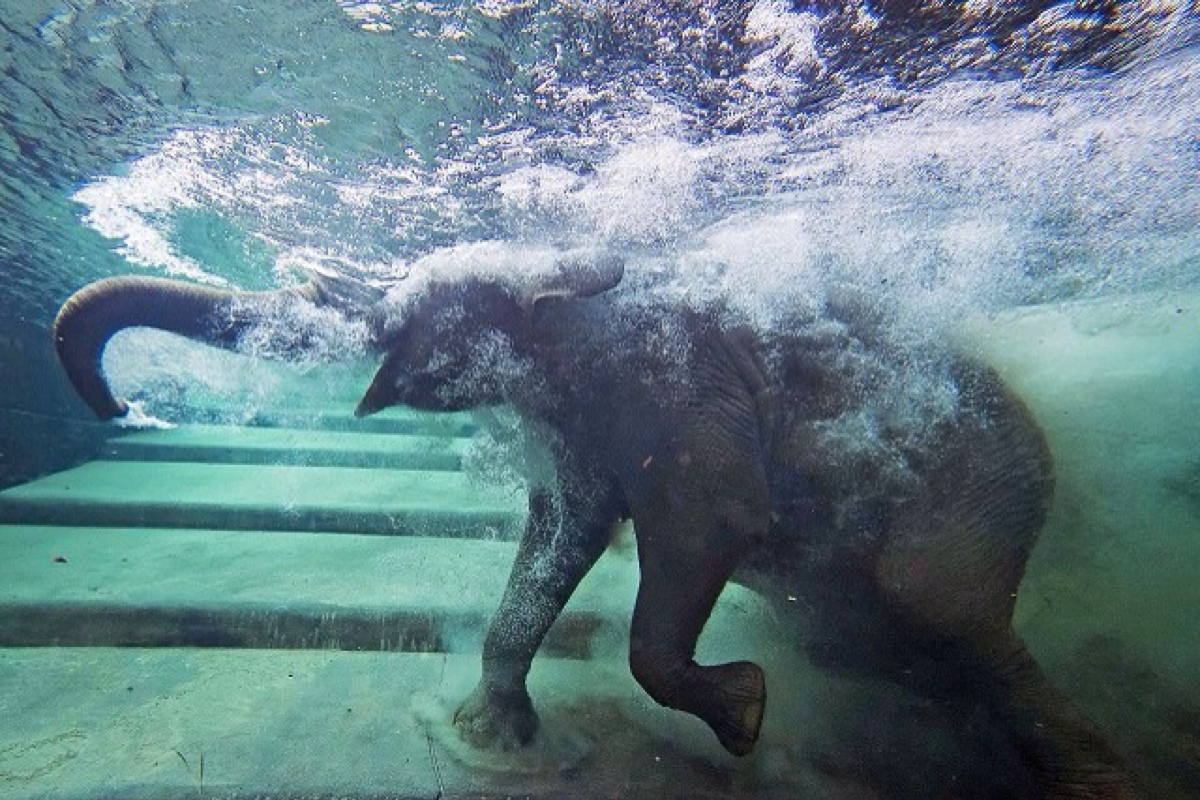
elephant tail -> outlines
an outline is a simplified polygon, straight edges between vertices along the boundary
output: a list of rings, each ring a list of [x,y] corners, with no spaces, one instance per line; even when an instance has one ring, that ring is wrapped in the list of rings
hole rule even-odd
[[[99,280],[79,290],[64,303],[53,325],[53,336],[59,360],[76,391],[99,418],[106,420],[125,416],[129,409],[126,402],[112,394],[101,367],[104,349],[113,335],[129,327],[149,327],[178,334],[203,343],[228,348],[236,346],[242,333],[251,325],[269,315],[271,309],[292,301],[329,303],[326,289],[317,281],[293,288],[264,292],[242,292],[212,288],[174,280],[143,276],[121,276]]]

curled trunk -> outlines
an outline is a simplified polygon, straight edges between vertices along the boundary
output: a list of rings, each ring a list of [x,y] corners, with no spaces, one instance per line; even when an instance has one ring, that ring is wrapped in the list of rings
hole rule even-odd
[[[97,281],[79,290],[64,303],[53,325],[53,335],[59,359],[75,390],[99,418],[106,420],[124,416],[128,410],[127,403],[113,395],[103,374],[101,363],[104,349],[113,335],[129,327],[150,327],[178,334],[203,343],[228,348],[236,346],[243,332],[282,304],[295,301],[318,301],[322,290],[315,284],[267,292],[243,292],[218,289],[167,279],[139,276],[122,276]]]

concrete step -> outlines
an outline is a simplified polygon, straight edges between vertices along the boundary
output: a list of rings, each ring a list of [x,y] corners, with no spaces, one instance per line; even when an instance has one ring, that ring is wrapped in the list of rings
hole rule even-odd
[[[424,413],[398,407],[385,410],[366,418],[357,418],[353,416],[354,404],[309,406],[301,402],[282,408],[271,407],[241,408],[226,404],[200,403],[176,407],[151,407],[150,413],[173,422],[188,424],[205,424],[327,430],[354,433],[409,434],[444,436],[470,436],[478,427],[471,414],[446,414]]]
[[[457,472],[273,465],[96,461],[0,492],[0,523],[120,527],[166,527],[315,531],[347,533],[423,535],[496,539],[516,536],[524,513],[523,500],[515,494],[472,484],[465,474]]]
[[[137,431],[111,438],[106,449],[107,458],[118,460],[247,464],[287,464],[313,466],[370,467],[393,469],[457,471],[461,469],[462,455],[469,442],[469,438],[403,434],[357,433],[328,430],[201,425],[190,425],[168,430]]]
[[[515,553],[514,543],[471,540],[245,531],[0,526],[0,647],[41,646],[199,646],[431,652],[480,652],[487,621],[498,605]],[[631,550],[606,554],[573,598],[546,642],[547,653],[583,659],[624,636],[637,587],[637,570]]]

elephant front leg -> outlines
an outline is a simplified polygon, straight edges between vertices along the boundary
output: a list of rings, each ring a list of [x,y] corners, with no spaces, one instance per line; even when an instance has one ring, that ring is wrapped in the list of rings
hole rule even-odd
[[[580,508],[565,491],[556,498],[550,491],[538,490],[530,493],[528,520],[501,604],[492,620],[484,643],[481,682],[454,714],[454,723],[463,738],[474,746],[513,749],[529,744],[537,729],[537,718],[525,682],[534,656],[543,639],[579,583],[606,548],[617,516],[601,503]]]
[[[738,757],[750,753],[758,739],[766,703],[765,675],[759,665],[746,661],[710,666],[697,665],[694,655],[698,639],[725,584],[749,547],[761,541],[768,526],[764,492],[750,490],[732,498],[715,488],[705,492],[703,482],[665,494],[687,500],[681,505],[667,503],[639,516],[635,510],[641,577],[631,631],[630,667],[634,677],[657,703],[695,715],[709,725],[724,748]],[[756,494],[764,498],[764,504],[754,503]]]

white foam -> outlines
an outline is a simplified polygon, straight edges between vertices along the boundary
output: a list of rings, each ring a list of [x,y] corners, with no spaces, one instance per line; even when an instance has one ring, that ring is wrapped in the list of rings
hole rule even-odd
[[[617,151],[612,159],[599,167],[595,178],[584,185],[575,195],[588,228],[603,240],[625,245],[655,244],[672,241],[681,232],[690,228],[689,219],[700,211],[702,200],[697,190],[703,151],[692,148],[673,138],[651,138],[633,142]]]
[[[113,420],[114,425],[122,428],[139,429],[157,429],[161,430],[174,429],[176,425],[148,414],[145,409],[145,403],[138,401],[126,401],[127,409],[126,414]]]
[[[168,274],[216,284],[226,283],[218,276],[210,274],[193,259],[177,254],[169,242],[161,224],[156,225],[156,219],[181,208],[194,208],[198,204],[192,199],[190,191],[196,177],[192,171],[172,157],[169,150],[135,162],[126,175],[105,177],[84,186],[73,195],[73,199],[89,207],[83,221],[105,237],[121,241],[117,251],[135,265],[161,268]]]

